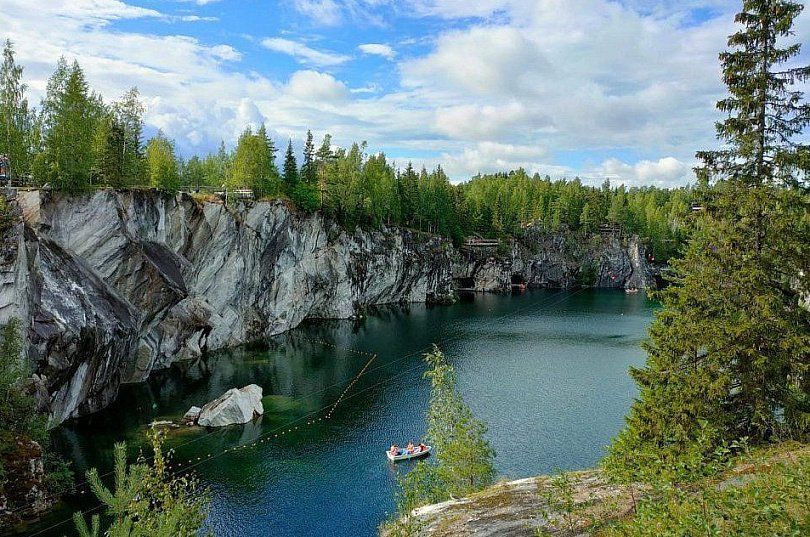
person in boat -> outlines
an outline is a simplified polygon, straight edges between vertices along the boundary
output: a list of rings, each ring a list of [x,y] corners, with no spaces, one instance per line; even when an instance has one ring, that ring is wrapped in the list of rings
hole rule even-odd
[[[391,445],[390,452],[393,455],[399,455],[399,449],[398,447],[395,443]]]
[[[414,452],[414,445],[412,441],[410,441],[407,446],[407,453],[409,454],[413,454]]]
[[[420,452],[424,452],[427,448],[427,447],[424,443],[420,443],[418,447],[418,451]]]

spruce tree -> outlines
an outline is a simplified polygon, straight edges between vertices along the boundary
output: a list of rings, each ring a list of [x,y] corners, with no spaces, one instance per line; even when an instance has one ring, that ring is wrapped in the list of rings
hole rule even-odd
[[[263,123],[257,132],[257,137],[261,140],[265,147],[265,156],[264,164],[266,169],[263,175],[264,181],[262,188],[264,195],[277,195],[280,190],[280,176],[278,168],[276,164],[276,154],[278,151],[273,140],[268,134],[265,126]]]
[[[303,155],[303,161],[301,169],[301,180],[309,185],[313,185],[317,183],[317,170],[315,162],[315,152],[313,136],[310,130],[308,130]]]
[[[29,172],[31,155],[30,150],[30,138],[32,126],[32,117],[25,94],[28,87],[22,81],[23,68],[15,62],[13,45],[10,40],[6,40],[3,51],[3,62],[0,68],[0,153],[9,157],[11,168],[11,174],[15,179],[24,176]]]
[[[637,478],[655,466],[684,469],[684,459],[697,464],[718,445],[745,438],[758,443],[773,437],[802,437],[810,428],[810,401],[808,397],[808,358],[810,354],[810,314],[801,301],[808,294],[808,265],[810,242],[805,168],[806,147],[792,140],[810,120],[810,111],[793,85],[810,75],[808,67],[786,68],[781,65],[798,54],[800,45],[781,46],[802,6],[793,2],[769,0],[746,0],[736,20],[743,28],[728,39],[731,50],[720,55],[730,96],[717,105],[728,117],[716,127],[723,149],[698,153],[705,166],[697,170],[701,181],[714,183],[695,222],[693,234],[683,259],[673,262],[672,284],[660,294],[664,305],[651,330],[646,367],[631,371],[642,392],[630,412],[626,429],[616,438],[606,461],[608,468]]]
[[[299,180],[298,168],[291,141],[290,139],[285,156],[283,167],[283,178],[288,195],[290,195],[294,192]]]
[[[102,108],[100,98],[90,94],[84,73],[76,61],[69,68],[64,60],[60,60],[57,70],[49,81],[46,98],[42,108],[45,115],[45,155],[48,178],[56,188],[70,192],[79,192],[90,184],[93,161],[93,142],[95,135],[96,122],[101,115]]]

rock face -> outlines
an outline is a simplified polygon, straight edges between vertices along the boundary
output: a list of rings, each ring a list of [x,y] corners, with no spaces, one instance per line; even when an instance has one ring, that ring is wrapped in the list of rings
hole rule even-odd
[[[264,413],[262,402],[262,388],[254,384],[239,389],[233,388],[218,398],[202,407],[197,422],[200,426],[211,427],[219,427],[247,423]]]
[[[568,288],[578,285],[584,285],[602,288],[655,288],[654,272],[648,261],[646,249],[637,237],[593,236],[583,238],[563,233],[555,234],[545,234],[529,229],[524,237],[512,244],[507,255],[499,255],[491,251],[460,251],[454,256],[453,275],[458,287],[482,291],[507,291],[512,284],[533,287]]]
[[[398,229],[349,233],[319,216],[298,216],[280,201],[245,203],[225,207],[222,203],[198,201],[187,195],[170,196],[151,191],[102,191],[74,198],[50,192],[18,192],[17,201],[22,218],[0,243],[0,323],[17,316],[25,327],[26,353],[48,395],[44,403],[53,424],[102,409],[116,397],[120,383],[144,381],[153,370],[168,367],[172,362],[195,358],[204,352],[257,340],[289,330],[308,318],[349,318],[365,307],[376,304],[441,300],[453,296],[449,243]]]

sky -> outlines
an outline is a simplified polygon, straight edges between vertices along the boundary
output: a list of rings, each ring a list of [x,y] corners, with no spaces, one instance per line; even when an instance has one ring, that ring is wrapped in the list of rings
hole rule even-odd
[[[11,0],[0,0],[0,35],[14,42],[33,106],[38,104],[60,56],[80,61],[90,83],[108,102],[117,99],[128,87],[138,86],[144,103],[147,135],[163,129],[184,157],[216,150],[222,140],[231,147],[246,126],[264,123],[280,147],[292,138],[298,151],[309,128],[318,142],[327,131],[339,147],[367,140],[369,153],[383,152],[398,164],[441,165],[455,181],[480,173],[522,168],[554,177],[581,176],[586,183],[601,183],[605,178],[631,185],[674,186],[693,181],[694,151],[717,146],[714,138],[715,104],[724,94],[717,57],[735,28],[733,17],[741,2],[728,0]],[[797,24],[796,41],[805,42],[810,34],[810,15],[803,13]]]

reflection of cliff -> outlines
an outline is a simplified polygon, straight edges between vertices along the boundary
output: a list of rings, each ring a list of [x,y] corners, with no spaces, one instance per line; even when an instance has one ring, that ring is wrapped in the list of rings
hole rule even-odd
[[[528,230],[526,236],[512,244],[508,254],[501,255],[488,251],[463,250],[454,254],[453,275],[457,287],[485,291],[502,291],[521,284],[531,287],[567,288],[582,285],[603,288],[637,288],[642,289],[655,287],[654,268],[649,264],[647,251],[638,237],[620,238],[613,236],[604,237],[597,235],[585,237],[562,233],[548,234]]]
[[[290,330],[306,318],[349,318],[369,305],[447,299],[452,293],[449,244],[438,238],[424,238],[403,230],[347,233],[319,216],[297,216],[279,201],[225,207],[219,203],[197,201],[186,195],[170,196],[148,191],[105,191],[74,198],[39,192],[20,192],[18,201],[25,219],[12,230],[0,272],[0,322],[19,316],[27,327],[28,356],[49,396],[48,404],[53,424],[106,407],[116,396],[121,382],[137,382],[178,360],[192,360],[209,350],[234,346]]]

